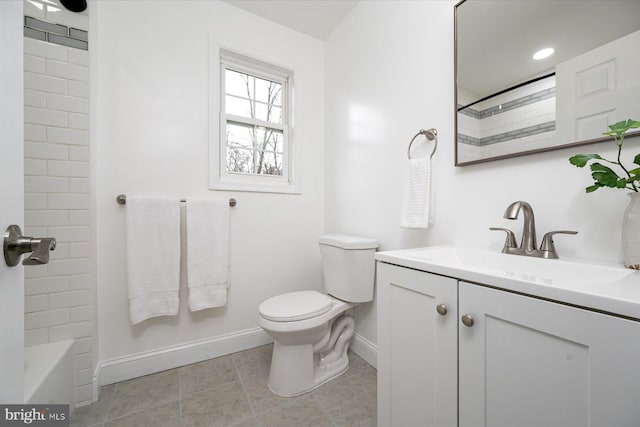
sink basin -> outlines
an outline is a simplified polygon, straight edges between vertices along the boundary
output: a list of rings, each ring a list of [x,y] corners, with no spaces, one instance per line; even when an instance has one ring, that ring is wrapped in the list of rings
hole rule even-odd
[[[484,249],[453,246],[438,246],[376,253],[376,260],[388,263],[480,284],[560,302],[640,319],[640,272],[614,265],[600,265],[596,263],[565,259],[546,259],[501,253]]]
[[[434,248],[425,248],[407,252],[406,257],[436,264],[445,265],[461,269],[511,278],[515,280],[567,287],[578,287],[582,289],[586,287],[601,287],[618,281],[632,274],[632,270],[620,267],[603,266],[572,261],[546,259],[491,252],[486,250],[455,247],[438,247]]]

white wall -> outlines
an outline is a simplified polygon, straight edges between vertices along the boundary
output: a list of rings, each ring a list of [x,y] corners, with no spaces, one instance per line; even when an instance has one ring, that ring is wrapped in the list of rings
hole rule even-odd
[[[521,220],[511,222],[501,218],[507,205],[516,199],[528,200],[536,211],[539,234],[554,229],[578,229],[578,236],[560,236],[555,240],[561,256],[616,262],[621,259],[619,232],[626,196],[621,192],[599,190],[596,195],[585,195],[583,188],[590,184],[588,173],[570,166],[566,158],[575,153],[596,150],[595,146],[563,150],[460,168],[454,167],[453,32],[453,1],[362,1],[324,44],[218,1],[95,2],[95,72],[95,127],[92,121],[92,141],[97,149],[93,158],[96,186],[100,362],[217,337],[256,327],[257,307],[266,297],[299,289],[321,289],[320,259],[315,237],[324,232],[347,232],[379,238],[382,250],[441,244],[462,244],[501,250],[504,236],[488,231],[489,226],[507,226],[520,233]],[[208,190],[209,36],[223,44],[277,60],[302,75],[304,126],[302,130],[304,181],[302,195],[213,192]],[[179,316],[153,319],[133,327],[129,325],[124,246],[126,208],[114,203],[118,193],[187,197],[237,198],[238,204],[232,211],[232,278],[228,307],[190,314],[182,301]],[[409,140],[420,128],[437,127],[440,146],[434,158],[435,225],[429,230],[408,230],[398,227],[401,195],[406,175],[406,151]],[[358,333],[376,343],[376,317],[374,303],[357,308]],[[596,148],[600,153],[609,154],[613,149]]]
[[[595,194],[584,194],[584,187],[590,185],[589,172],[570,166],[567,157],[582,152],[613,153],[613,144],[602,144],[563,150],[458,168],[454,167],[454,145],[453,12],[455,1],[361,1],[326,42],[326,109],[325,206],[327,230],[356,233],[379,238],[382,250],[446,244],[470,245],[500,251],[504,241],[504,234],[488,231],[489,226],[508,227],[521,234],[522,220],[512,221],[503,219],[504,209],[514,200],[527,200],[534,207],[539,235],[547,231],[565,229],[579,231],[578,236],[557,236],[556,245],[561,257],[576,257],[599,261],[621,262],[620,232],[623,210],[629,200],[624,191],[600,190]],[[419,129],[434,127],[439,131],[439,147],[433,159],[433,190],[435,194],[435,223],[430,230],[406,230],[399,227],[400,202],[407,168],[406,153],[408,141]],[[358,333],[376,343],[376,318],[374,304],[358,307]],[[629,141],[628,158],[637,150],[638,141]]]
[[[304,289],[321,289],[321,273],[317,237],[323,230],[324,178],[323,81],[324,60],[323,43],[218,1],[108,1],[92,3],[97,9],[97,52],[96,115],[98,243],[98,290],[100,361],[107,361],[134,354],[221,336],[257,327],[257,306],[265,299],[280,293]],[[302,124],[297,122],[296,134],[303,147],[301,168],[305,171],[301,195],[208,191],[209,115],[209,36],[222,45],[273,60],[296,71],[296,90],[303,91]],[[118,193],[182,197],[237,198],[238,205],[231,210],[231,282],[227,307],[190,313],[186,305],[186,295],[182,291],[179,316],[150,319],[132,327],[129,322],[125,265],[125,206],[116,205],[115,198]]]

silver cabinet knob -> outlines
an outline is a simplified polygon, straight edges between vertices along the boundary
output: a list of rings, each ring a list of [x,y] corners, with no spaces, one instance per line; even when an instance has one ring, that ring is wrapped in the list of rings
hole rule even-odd
[[[438,304],[436,307],[436,312],[437,310],[438,314],[443,315],[443,316],[447,314],[447,309],[446,305],[442,304]]]
[[[56,238],[38,238],[26,237],[22,235],[22,231],[18,225],[10,225],[6,230],[4,238],[3,249],[5,262],[9,266],[16,266],[20,261],[22,254],[31,253],[23,262],[23,265],[36,265],[47,264],[49,261],[49,252],[55,249],[56,245]]]
[[[463,324],[468,327],[472,327],[474,324],[474,320],[472,316],[468,314],[464,314],[461,318]]]

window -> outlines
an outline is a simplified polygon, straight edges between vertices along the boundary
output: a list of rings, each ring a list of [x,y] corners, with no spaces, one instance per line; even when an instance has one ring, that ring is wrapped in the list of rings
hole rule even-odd
[[[293,184],[292,163],[292,151],[290,97],[292,91],[293,73],[285,69],[220,48],[219,103],[220,107],[219,136],[217,166],[214,170],[215,175],[212,187],[216,189],[232,189],[253,191],[296,192]]]

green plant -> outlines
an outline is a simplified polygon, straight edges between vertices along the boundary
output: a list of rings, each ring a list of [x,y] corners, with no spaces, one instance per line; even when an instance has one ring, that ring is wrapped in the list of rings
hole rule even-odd
[[[599,162],[593,162],[590,166],[592,178],[595,184],[585,188],[587,193],[593,192],[602,187],[627,189],[638,192],[640,185],[640,167],[629,170],[625,167],[621,161],[621,152],[626,132],[631,129],[640,128],[640,121],[628,120],[609,125],[610,131],[602,133],[605,135],[612,136],[618,148],[617,157],[617,161],[612,161],[602,157],[597,154],[578,154],[569,158],[570,163],[578,167],[583,167],[593,160],[600,160],[609,164],[616,165],[624,171],[623,177],[619,175],[612,169]],[[634,164],[640,166],[640,158],[640,154],[636,154],[633,161]]]

